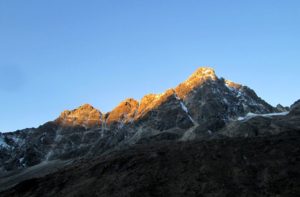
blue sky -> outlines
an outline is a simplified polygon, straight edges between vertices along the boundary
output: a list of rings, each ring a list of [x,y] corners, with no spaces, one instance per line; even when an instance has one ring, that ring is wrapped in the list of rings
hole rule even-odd
[[[300,97],[299,85],[300,81],[300,1],[296,0],[277,1],[269,0],[234,1],[226,0],[211,1],[193,0],[88,0],[34,0],[1,0],[0,6],[0,131],[11,131],[28,127],[34,127],[56,118],[64,109],[73,109],[84,103],[89,103],[104,112],[109,111],[125,98],[132,97],[139,99],[145,94],[162,92],[186,79],[197,67],[207,65],[215,68],[217,75],[250,86],[264,99],[273,105],[280,103],[288,106]]]

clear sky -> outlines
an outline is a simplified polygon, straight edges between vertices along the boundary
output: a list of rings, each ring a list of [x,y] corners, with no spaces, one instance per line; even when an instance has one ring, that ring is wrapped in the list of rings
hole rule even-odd
[[[125,98],[130,97],[139,99],[146,93],[159,93],[176,85],[187,78],[197,67],[207,65],[215,68],[217,75],[247,85],[255,90],[258,95],[273,105],[280,103],[288,106],[300,97],[300,0],[238,0],[234,1],[226,0],[90,0],[0,0],[0,131],[11,131],[28,127],[35,127],[47,121],[55,119],[63,110],[75,108],[84,103],[89,103],[104,112],[109,111]]]

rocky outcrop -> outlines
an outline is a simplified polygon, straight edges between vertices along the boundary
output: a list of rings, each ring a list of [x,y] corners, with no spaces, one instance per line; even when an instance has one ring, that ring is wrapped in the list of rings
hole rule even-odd
[[[192,119],[189,115],[180,99],[175,94],[174,90],[171,89],[160,95],[147,95],[141,100],[141,104],[137,114],[136,120],[136,124],[145,128],[151,128],[160,131],[162,131],[177,127],[181,129],[187,129],[193,126],[194,124]]]
[[[83,126],[89,128],[95,127],[99,127],[101,125],[102,121],[102,113],[98,110],[96,109],[92,106],[88,104],[84,104],[78,108],[71,111],[67,110],[61,113],[61,114],[58,119],[54,121],[59,125],[63,127],[68,127]]]
[[[291,117],[292,115],[296,115],[299,116],[300,114],[300,100],[297,101],[293,104],[291,105],[290,110],[291,110],[290,113]]]
[[[264,114],[263,115],[257,114],[251,114],[245,117],[240,120],[231,122],[218,133],[230,137],[253,137],[271,135],[276,135],[281,133],[294,132],[300,132],[300,102],[297,102],[291,106],[291,111],[282,113]]]
[[[107,117],[105,120],[107,125],[110,126],[113,124],[117,124],[120,126],[121,126],[125,124],[131,123],[133,122],[136,115],[137,111],[139,107],[139,102],[131,98],[129,99],[127,99],[119,104],[118,106],[106,115]]]
[[[214,69],[207,67],[204,67],[197,69],[187,80],[180,84],[175,88],[175,91],[179,98],[183,99],[187,97],[193,90],[208,82],[209,81],[214,81],[218,80],[218,79],[215,73]]]
[[[280,104],[279,103],[276,107],[276,111],[279,112],[285,112],[290,111],[290,108],[289,107],[285,107]]]
[[[54,142],[55,137],[58,127],[54,122],[50,122],[43,125],[38,128],[27,129],[19,131],[8,133],[4,133],[0,136],[6,144],[5,148],[0,146],[0,156],[1,154],[0,160],[1,166],[0,175],[4,170],[4,172],[35,165],[44,161],[47,154],[51,146]]]
[[[217,77],[213,69],[209,68],[200,68],[186,81],[175,88],[176,94],[179,95],[189,112],[191,116],[201,127],[207,130],[215,131],[220,129],[226,124],[231,121],[250,112],[255,113],[270,113],[275,112],[274,108],[256,95],[256,93],[251,89],[245,86]]]

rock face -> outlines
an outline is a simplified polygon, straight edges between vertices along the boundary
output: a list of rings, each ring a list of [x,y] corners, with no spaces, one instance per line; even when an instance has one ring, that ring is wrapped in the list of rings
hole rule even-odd
[[[240,117],[244,117],[247,113],[263,114],[276,112],[278,111],[256,95],[254,91],[247,87],[216,76],[215,71],[211,68],[199,68],[185,81],[176,87],[161,94],[149,94],[143,97],[140,102],[133,99],[126,99],[110,112],[104,114],[90,105],[86,104],[78,108],[71,111],[64,111],[57,119],[37,128],[23,130],[10,133],[4,133],[0,135],[0,170],[7,171],[16,169],[29,167],[45,161],[60,159],[72,159],[80,157],[98,154],[131,145],[137,143],[168,139],[177,140],[191,140],[197,138],[206,138],[217,135]]]
[[[221,130],[217,133],[227,136],[232,137],[253,137],[270,135],[274,135],[291,131],[296,132],[300,132],[300,102],[298,101],[291,106],[291,111],[282,113],[264,114],[266,115],[252,114],[247,116],[239,121],[233,121],[228,124]]]
[[[189,128],[194,126],[195,123],[189,114],[186,108],[181,100],[176,96],[175,92],[171,89],[162,94],[158,95],[147,95],[141,100],[141,104],[137,114],[136,121],[133,127],[137,129],[131,140],[135,142],[143,138],[147,138],[151,136],[158,135],[165,132],[182,133]]]
[[[254,91],[247,87],[235,83],[228,80],[220,79],[216,76],[214,70],[210,68],[200,68],[187,80],[175,88],[176,93],[180,97],[187,108],[191,116],[196,122],[209,130],[215,131],[223,127],[227,123],[250,112],[255,113],[270,113],[275,111],[275,109],[257,96]]]
[[[76,109],[75,109],[71,111],[67,110],[61,113],[61,114],[58,119],[54,121],[59,125],[63,127],[69,127],[82,126],[90,128],[94,127],[98,127],[101,125],[102,121],[102,113],[90,105],[89,104],[85,104]]]
[[[279,112],[286,112],[290,110],[289,107],[285,107],[280,104],[279,103],[276,107],[276,110]]]
[[[131,98],[129,99],[127,99],[119,104],[118,106],[109,113],[108,112],[107,117],[105,120],[107,125],[110,126],[113,124],[119,124],[120,126],[133,122],[138,110],[139,106],[139,102]]]
[[[292,104],[290,108],[291,110],[290,115],[300,115],[300,100],[297,101],[293,104]]]
[[[0,146],[0,159],[1,167],[2,171],[9,171],[14,170],[20,168],[24,168],[35,165],[42,162],[46,160],[46,156],[51,147],[55,142],[55,136],[58,129],[58,126],[52,122],[49,122],[35,129],[27,129],[19,131],[9,133],[5,133],[1,134],[0,138],[6,143],[6,146]]]
[[[184,82],[178,85],[179,86],[175,88],[175,90],[179,98],[183,99],[189,95],[193,90],[208,82],[209,81],[217,81],[218,79],[216,75],[214,70],[211,68],[205,67],[197,69],[185,82]]]

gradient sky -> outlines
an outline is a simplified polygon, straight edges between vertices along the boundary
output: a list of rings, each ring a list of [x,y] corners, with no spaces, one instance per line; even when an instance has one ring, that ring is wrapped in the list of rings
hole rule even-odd
[[[253,0],[249,1],[211,0],[207,1],[197,0],[87,0],[17,0],[0,0],[0,131],[11,131],[28,127],[35,127],[47,121],[55,119],[63,110],[75,108],[84,103],[89,103],[104,112],[109,111],[125,98],[132,97],[139,99],[146,93],[159,93],[176,85],[187,78],[197,67],[207,65],[215,68],[217,75],[247,85],[255,90],[258,95],[273,105],[280,103],[288,106],[300,97],[300,0]]]

